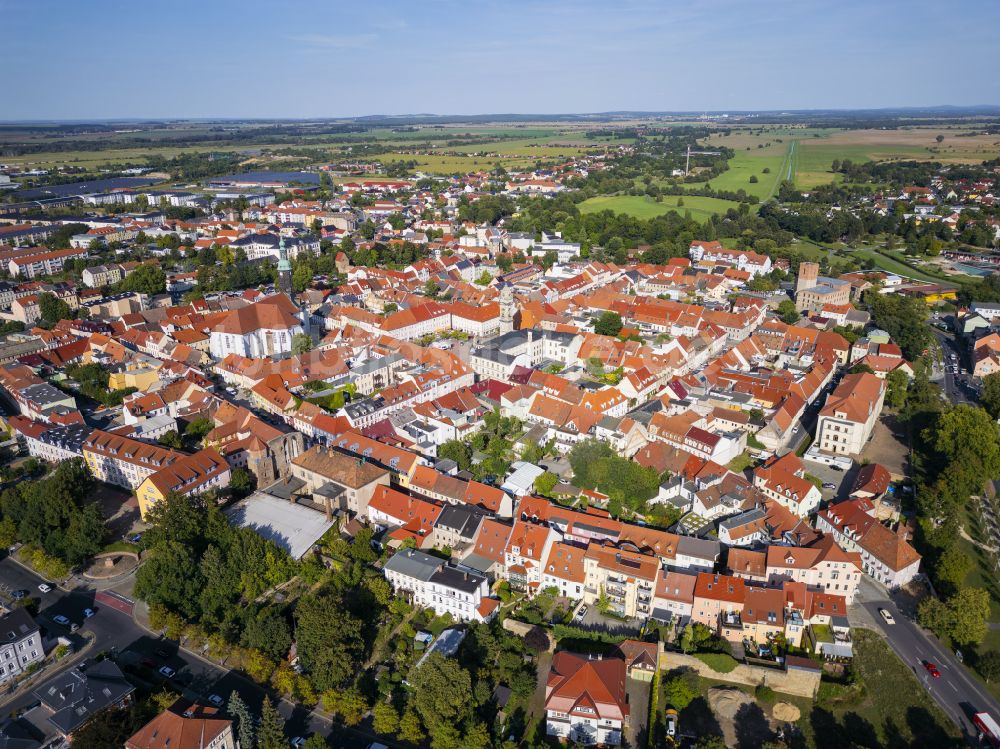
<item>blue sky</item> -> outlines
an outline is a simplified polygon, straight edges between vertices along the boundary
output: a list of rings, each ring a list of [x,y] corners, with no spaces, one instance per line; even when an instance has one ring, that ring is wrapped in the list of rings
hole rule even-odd
[[[946,4],[924,0],[660,0],[559,0],[530,2],[428,0],[343,2],[336,0],[160,0],[0,0],[0,27],[3,31],[5,71],[0,119],[74,119],[132,117],[309,117],[430,112],[440,114],[883,107],[946,104],[1000,104],[1000,64],[995,33],[1000,26],[1000,0],[959,0]]]

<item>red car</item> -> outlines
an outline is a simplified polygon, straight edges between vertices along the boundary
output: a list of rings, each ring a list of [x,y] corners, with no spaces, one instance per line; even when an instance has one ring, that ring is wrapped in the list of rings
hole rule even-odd
[[[940,678],[940,672],[934,663],[930,662],[924,662],[924,667],[933,678]]]

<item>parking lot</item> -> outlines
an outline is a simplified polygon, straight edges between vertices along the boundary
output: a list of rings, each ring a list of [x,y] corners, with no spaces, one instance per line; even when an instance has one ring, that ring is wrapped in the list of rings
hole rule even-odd
[[[822,488],[823,499],[829,502],[845,499],[849,496],[859,468],[857,464],[847,471],[841,470],[828,465],[808,460],[804,460],[806,474],[817,477],[824,484],[832,484],[835,488]]]

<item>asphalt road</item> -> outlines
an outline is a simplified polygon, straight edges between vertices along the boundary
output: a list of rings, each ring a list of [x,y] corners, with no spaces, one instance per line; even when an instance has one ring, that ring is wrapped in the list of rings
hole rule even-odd
[[[963,356],[956,339],[951,335],[937,328],[932,328],[940,344],[945,362],[941,367],[943,374],[941,381],[942,390],[949,403],[968,403],[975,404],[975,400],[970,396],[971,392],[962,386],[957,376],[950,372],[947,365],[951,362],[950,355],[954,354],[961,368],[963,361]]]
[[[976,712],[985,711],[1000,717],[1000,704],[958,661],[954,654],[946,650],[937,639],[918,626],[913,619],[915,612],[902,608],[884,591],[863,575],[856,603],[868,611],[894,651],[913,671],[935,701],[968,736],[976,737],[976,731],[971,722],[971,715]],[[896,624],[888,625],[877,612],[880,607],[889,610]],[[925,661],[933,662],[940,672],[940,678],[932,678],[924,666]],[[888,689],[892,685],[882,685]]]
[[[176,643],[154,636],[138,625],[131,616],[107,606],[95,605],[93,590],[67,592],[55,587],[50,593],[41,593],[37,587],[44,580],[6,556],[0,562],[0,589],[13,590],[24,589],[40,601],[38,623],[53,636],[62,635],[83,643],[83,634],[93,634],[95,642],[87,657],[87,663],[103,652],[113,655],[132,680],[155,685],[167,681],[157,671],[164,664],[177,672],[171,684],[186,696],[206,704],[209,695],[219,695],[227,703],[233,690],[237,692],[253,711],[258,711],[266,695],[265,691],[239,673],[219,666],[180,649]],[[281,702],[278,709],[287,720],[286,730],[290,738],[318,733],[328,737],[331,733],[331,722],[289,702]],[[375,736],[364,725],[354,729],[337,730],[333,739],[336,746],[346,749],[366,749],[375,739],[394,747],[398,745]],[[8,702],[0,698],[0,712],[7,714],[20,711],[35,702],[29,691]],[[81,627],[74,635],[53,621],[55,615],[63,615]],[[41,708],[26,713],[25,721],[37,727],[46,727]],[[83,618],[84,608],[96,608],[96,615],[88,619]],[[56,668],[47,670],[46,676],[51,677],[64,669]]]

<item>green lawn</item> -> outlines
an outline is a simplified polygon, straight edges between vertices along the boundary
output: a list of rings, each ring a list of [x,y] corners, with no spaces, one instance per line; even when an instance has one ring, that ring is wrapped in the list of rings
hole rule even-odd
[[[579,204],[579,208],[582,213],[592,213],[610,209],[617,213],[625,213],[634,217],[646,219],[672,211],[676,211],[682,215],[689,211],[695,220],[703,221],[715,214],[722,215],[731,208],[738,208],[738,202],[698,196],[683,196],[684,206],[677,207],[679,196],[664,196],[661,203],[648,196],[600,196],[589,199]]]
[[[904,264],[878,251],[871,249],[856,249],[851,252],[852,255],[864,258],[870,258],[879,269],[908,278],[927,283],[948,283],[943,279],[915,270]]]
[[[777,192],[778,185],[787,175],[789,149],[794,141],[781,143],[775,143],[762,149],[737,150],[734,156],[728,163],[729,169],[709,182],[713,189],[732,191],[742,189],[751,195],[755,195],[763,201]],[[757,176],[758,183],[750,183],[750,176]],[[763,173],[765,168],[770,169],[769,173]],[[697,183],[690,187],[699,187]]]

